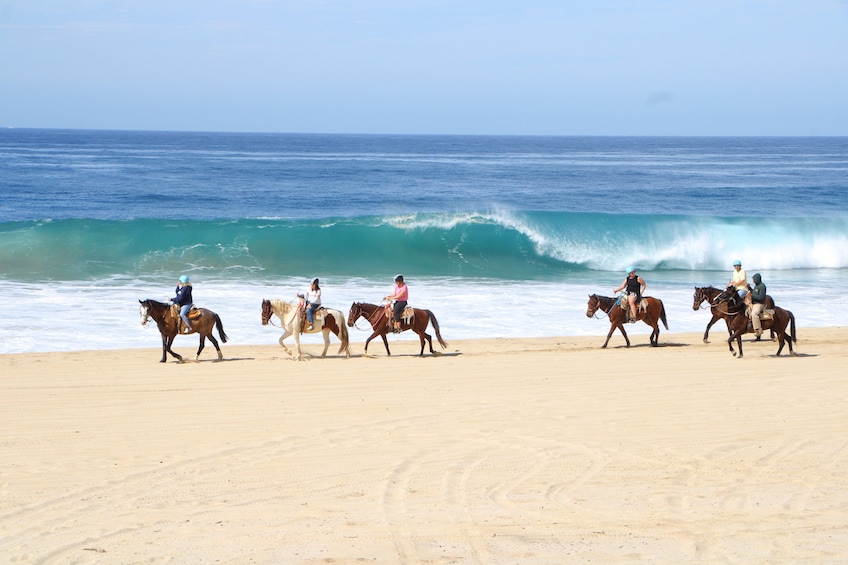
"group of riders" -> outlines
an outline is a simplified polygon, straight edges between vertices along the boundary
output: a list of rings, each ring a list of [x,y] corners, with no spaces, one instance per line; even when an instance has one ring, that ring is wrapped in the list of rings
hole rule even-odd
[[[760,273],[753,274],[753,287],[748,283],[746,271],[742,267],[741,260],[735,260],[733,264],[731,279],[727,284],[728,287],[734,287],[741,298],[751,305],[750,318],[757,341],[761,339],[762,329],[760,317],[765,307],[767,290]],[[631,266],[627,268],[627,275],[622,284],[612,292],[617,293],[623,291],[629,307],[629,323],[637,323],[637,305],[641,303],[642,296],[647,286],[643,278],[636,273],[635,267]],[[747,298],[750,291],[750,300]]]
[[[740,297],[751,305],[750,319],[757,341],[761,338],[762,330],[760,317],[765,306],[766,298],[766,287],[759,272],[752,276],[753,286],[749,284],[746,273],[740,260],[735,260],[732,275],[727,287],[735,287]],[[623,290],[629,307],[629,322],[633,323],[637,322],[637,305],[641,303],[642,297],[647,286],[643,278],[636,273],[636,267],[628,266],[625,280],[613,292],[617,294]],[[383,300],[392,304],[391,330],[395,333],[400,333],[402,314],[408,303],[409,291],[402,274],[398,274],[394,279],[395,286],[391,294],[384,296]],[[316,311],[321,308],[321,291],[319,278],[314,278],[306,292],[296,294],[306,319],[305,331],[313,331]],[[188,314],[193,305],[192,288],[189,276],[181,275],[175,291],[176,295],[170,302],[180,308],[179,314],[185,325],[186,334],[192,330]],[[747,299],[750,291],[750,301]]]
[[[395,333],[400,333],[402,315],[408,303],[409,291],[408,287],[405,283],[403,275],[399,274],[394,277],[395,286],[392,293],[382,299],[392,304],[391,330]],[[321,291],[319,278],[314,278],[311,282],[310,287],[305,292],[295,294],[300,301],[299,305],[306,319],[306,324],[302,331],[314,331],[315,312],[321,308]],[[170,299],[170,303],[179,307],[179,314],[185,326],[184,333],[193,332],[188,314],[193,307],[192,288],[189,276],[181,275],[175,291],[176,296]]]

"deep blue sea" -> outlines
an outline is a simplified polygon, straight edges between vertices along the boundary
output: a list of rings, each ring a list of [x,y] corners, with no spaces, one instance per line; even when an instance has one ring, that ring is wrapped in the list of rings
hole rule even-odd
[[[608,321],[584,316],[588,293],[612,296],[628,265],[635,265],[652,295],[665,301],[671,332],[703,331],[710,314],[691,309],[694,286],[726,285],[735,259],[740,259],[750,276],[759,271],[777,303],[793,311],[799,327],[843,325],[848,300],[848,138],[553,137],[262,134],[3,129],[0,140],[0,353],[160,346],[158,331],[139,326],[138,299],[172,297],[177,278],[184,273],[193,279],[195,304],[217,311],[233,344],[275,344],[280,331],[259,323],[262,298],[293,298],[319,276],[325,305],[347,312],[353,301],[378,302],[392,287],[394,274],[405,274],[412,304],[435,312],[446,340],[484,337],[606,335]],[[648,327],[641,323],[628,328],[636,343],[647,342]],[[176,350],[193,353],[197,337],[178,337]],[[352,330],[353,342],[364,342],[367,332]],[[305,336],[304,343],[320,343],[320,337]],[[716,344],[725,330],[715,327]]]

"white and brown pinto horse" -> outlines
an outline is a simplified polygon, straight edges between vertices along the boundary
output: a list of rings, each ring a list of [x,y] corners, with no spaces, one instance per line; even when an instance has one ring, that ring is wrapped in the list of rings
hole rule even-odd
[[[302,355],[300,341],[300,333],[312,334],[322,332],[324,341],[324,347],[321,357],[325,357],[330,344],[329,333],[333,332],[340,340],[339,354],[344,352],[346,357],[350,358],[349,343],[349,336],[343,312],[328,308],[320,308],[315,313],[314,329],[302,331],[303,311],[299,302],[295,303],[274,299],[270,300],[262,299],[262,325],[268,325],[273,314],[279,318],[284,333],[279,339],[279,343],[288,354],[293,355],[290,349],[285,345],[284,340],[288,337],[293,335],[295,340],[297,353],[294,357],[298,360],[302,360]]]

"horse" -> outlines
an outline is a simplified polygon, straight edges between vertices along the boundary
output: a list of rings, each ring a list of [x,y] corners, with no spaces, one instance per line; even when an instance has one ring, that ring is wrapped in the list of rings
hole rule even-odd
[[[340,341],[339,355],[344,352],[347,358],[350,357],[348,332],[342,311],[326,308],[322,308],[316,311],[314,330],[302,330],[302,309],[296,304],[281,300],[271,300],[263,299],[261,314],[262,325],[268,325],[273,314],[277,316],[285,333],[279,339],[279,344],[289,355],[293,355],[284,342],[287,337],[294,335],[297,351],[296,360],[303,360],[300,341],[300,333],[312,334],[322,332],[324,341],[324,347],[321,357],[325,358],[330,344],[329,333],[333,332]]]
[[[156,322],[162,338],[162,346],[163,352],[160,362],[166,362],[166,354],[169,353],[179,361],[183,361],[183,357],[170,349],[179,330],[180,320],[179,316],[174,314],[169,304],[147,299],[140,302],[141,325],[145,327],[151,317]],[[216,349],[219,361],[224,359],[218,342],[212,334],[213,328],[217,327],[221,342],[226,343],[228,339],[225,333],[219,316],[212,311],[204,308],[198,308],[199,316],[195,318],[191,313],[191,320],[192,330],[185,335],[197,332],[200,336],[199,346],[194,360],[199,361],[199,356],[205,346],[205,340],[207,336]]]
[[[747,310],[747,306],[735,287],[730,286],[719,295],[716,302],[718,308],[724,314],[731,332],[728,339],[729,351],[739,358],[743,357],[741,334],[753,332],[753,328],[749,326],[750,320]],[[797,341],[794,315],[790,311],[774,306],[772,318],[761,319],[762,330],[771,329],[777,334],[779,345],[776,355],[780,355],[785,344],[788,344],[790,355],[795,356],[792,343]],[[735,339],[739,350],[738,355],[732,346]],[[790,329],[790,333],[785,332],[788,325]]]
[[[356,321],[361,317],[365,318],[371,325],[373,332],[365,341],[365,354],[371,340],[379,335],[382,339],[386,349],[387,355],[391,355],[388,343],[387,336],[390,326],[390,317],[386,311],[386,307],[372,304],[355,302],[350,309],[348,319],[348,326],[353,327]],[[440,354],[433,349],[431,336],[426,331],[428,324],[432,324],[438,342],[444,350],[448,344],[442,339],[436,317],[430,310],[413,308],[407,308],[413,312],[411,319],[402,318],[400,331],[412,330],[418,335],[421,347],[419,355],[423,357],[425,339],[429,346],[429,350],[432,355]]]
[[[604,343],[601,348],[606,348],[609,341],[616,328],[620,330],[626,341],[627,347],[630,347],[630,341],[624,328],[624,320],[627,312],[621,305],[620,299],[591,294],[589,298],[586,315],[591,318],[595,315],[598,309],[607,313],[610,320],[611,326]],[[641,304],[637,311],[637,321],[640,320],[652,327],[653,331],[650,336],[650,346],[657,346],[660,332],[659,323],[660,320],[668,331],[668,326],[663,302],[659,299],[651,297],[643,297],[644,309]]]
[[[709,287],[695,287],[693,298],[693,310],[700,310],[703,302],[707,302],[710,306],[712,317],[706,328],[703,339],[703,343],[708,343],[708,336],[710,328],[720,319],[725,319],[727,324],[728,334],[732,333],[728,321],[725,316],[719,309],[716,302],[723,291],[710,285]],[[766,295],[765,309],[774,309],[774,302],[771,296]],[[776,335],[772,328],[771,333],[772,340]]]

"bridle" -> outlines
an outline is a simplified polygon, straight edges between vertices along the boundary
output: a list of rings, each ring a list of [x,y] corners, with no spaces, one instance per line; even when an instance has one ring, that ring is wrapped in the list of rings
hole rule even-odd
[[[599,312],[603,312],[607,316],[609,315],[608,311],[604,310],[599,296],[595,295],[594,300],[596,304],[594,310],[590,316],[595,319],[602,319],[598,315]],[[591,305],[587,310],[587,314],[591,307]]]
[[[383,314],[383,307],[377,305],[372,313],[367,314],[361,303],[354,303],[354,305],[357,309],[357,315],[352,326],[361,331],[368,331],[368,329],[363,329],[356,325],[360,317],[365,318],[367,322],[371,325],[371,330],[375,330],[376,323]]]

